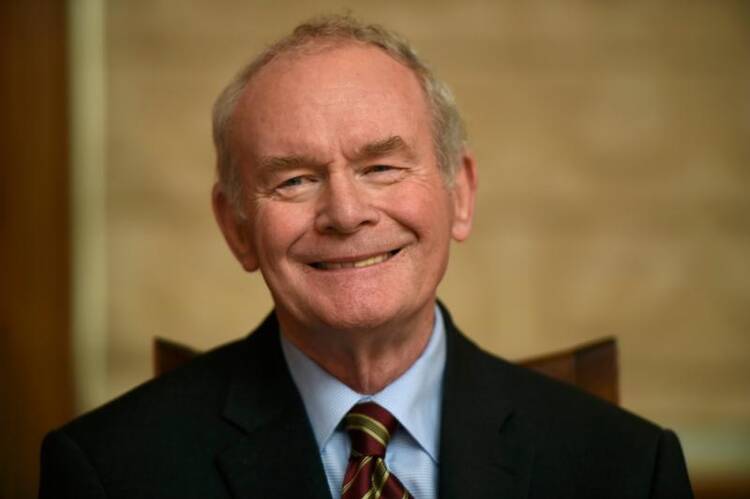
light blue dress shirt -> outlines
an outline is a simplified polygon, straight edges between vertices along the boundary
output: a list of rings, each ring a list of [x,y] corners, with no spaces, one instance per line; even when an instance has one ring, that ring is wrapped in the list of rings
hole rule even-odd
[[[416,499],[436,499],[439,456],[440,411],[442,392],[442,380],[446,357],[445,330],[441,312],[436,305],[433,329],[427,348],[407,371],[378,393],[371,395],[357,393],[324,370],[282,336],[282,349],[293,379],[301,395],[318,444],[332,497],[339,498],[351,447],[348,435],[340,423],[350,408],[360,402],[372,400],[389,410],[401,424],[388,445],[385,458],[386,465],[398,478]]]

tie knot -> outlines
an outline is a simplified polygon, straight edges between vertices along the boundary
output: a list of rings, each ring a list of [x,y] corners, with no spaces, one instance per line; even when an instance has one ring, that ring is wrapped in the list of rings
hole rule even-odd
[[[344,419],[345,427],[350,437],[353,452],[363,456],[372,456],[383,457],[389,441],[398,424],[396,418],[384,408],[373,402],[365,402],[354,406],[347,414]]]

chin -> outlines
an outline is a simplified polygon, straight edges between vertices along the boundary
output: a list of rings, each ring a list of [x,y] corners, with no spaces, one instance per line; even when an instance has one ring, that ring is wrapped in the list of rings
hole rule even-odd
[[[368,330],[380,328],[397,319],[402,313],[401,304],[387,297],[368,295],[349,296],[339,300],[322,299],[321,303],[311,304],[310,311],[312,315],[317,316],[318,321],[328,328],[339,330]]]
[[[297,313],[293,313],[298,324],[309,326],[315,324],[324,329],[340,331],[353,331],[374,330],[386,327],[393,323],[408,322],[408,317],[413,314],[415,303],[407,297],[398,294],[390,290],[370,290],[366,292],[319,294],[313,296],[294,307]]]

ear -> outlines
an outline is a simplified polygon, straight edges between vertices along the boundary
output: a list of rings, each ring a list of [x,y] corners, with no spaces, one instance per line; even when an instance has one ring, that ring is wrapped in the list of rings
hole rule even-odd
[[[252,237],[248,221],[242,217],[221,187],[217,182],[214,186],[212,192],[212,205],[215,218],[224,236],[227,243],[235,257],[247,272],[252,272],[258,269],[258,259],[251,238]]]
[[[474,211],[477,183],[477,179],[476,162],[474,156],[468,149],[464,148],[461,159],[461,163],[455,174],[452,187],[453,209],[452,238],[457,241],[463,241],[469,237],[471,231]]]

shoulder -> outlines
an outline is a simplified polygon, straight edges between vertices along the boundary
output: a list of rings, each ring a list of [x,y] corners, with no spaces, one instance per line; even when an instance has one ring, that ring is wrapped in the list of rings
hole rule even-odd
[[[61,430],[71,435],[83,437],[88,433],[98,433],[113,432],[117,428],[160,431],[188,427],[216,417],[221,412],[233,380],[240,379],[251,385],[261,382],[254,371],[269,371],[269,365],[283,363],[274,317],[272,313],[253,333],[246,337],[221,346],[201,354],[182,366],[163,375],[145,382],[113,400],[65,425]]]
[[[583,497],[609,496],[609,491],[618,490],[628,497],[647,497],[659,488],[681,492],[663,497],[690,497],[689,483],[683,455],[678,440],[673,433],[639,416],[569,385],[504,360],[482,350],[456,330],[450,342],[454,366],[445,373],[455,379],[445,381],[453,392],[462,384],[461,390],[471,394],[465,401],[472,400],[478,413],[503,413],[501,407],[509,407],[500,432],[511,432],[522,437],[525,446],[533,446],[535,469],[545,469],[544,479],[537,487],[559,497],[567,497],[566,487]]]
[[[104,405],[79,417],[47,435],[42,446],[42,467],[41,490],[75,490],[75,497],[89,497],[88,490],[106,490],[128,497],[141,496],[143,486],[159,490],[168,486],[172,492],[180,490],[191,496],[200,490],[212,497],[214,490],[221,490],[224,486],[215,472],[216,455],[237,440],[243,433],[225,415],[231,391],[240,386],[249,393],[265,381],[259,373],[268,372],[281,350],[273,347],[279,338],[262,327],[248,338],[236,341],[198,356],[182,367],[145,383]],[[183,475],[167,481],[163,479],[176,473]],[[62,497],[54,493],[49,497]]]
[[[536,426],[557,428],[561,431],[575,432],[579,438],[588,435],[596,436],[603,431],[610,440],[622,435],[630,435],[634,433],[657,439],[662,430],[656,425],[636,415],[585,392],[571,385],[554,379],[522,366],[510,362],[484,350],[467,337],[455,326],[448,311],[443,307],[443,314],[446,327],[448,352],[445,385],[449,391],[459,391],[472,394],[475,400],[483,400],[490,409],[500,401],[511,406]]]
[[[224,398],[226,388],[240,357],[249,353],[248,340],[244,339],[226,345],[198,356],[185,365],[160,377],[148,381],[94,410],[76,419],[64,426],[61,430],[69,435],[82,438],[91,433],[95,433],[100,436],[105,433],[113,438],[120,429],[130,430],[137,424],[144,430],[153,429],[158,432],[167,421],[171,424],[187,424],[219,411]],[[180,413],[179,422],[175,422],[171,416]]]
[[[551,437],[579,442],[616,442],[634,444],[633,440],[658,441],[663,430],[657,425],[635,414],[583,391],[573,386],[507,361],[483,350],[464,337],[460,337],[456,340],[466,344],[462,347],[471,353],[473,376],[481,385],[481,389],[512,403],[516,411],[539,428],[547,428]]]

